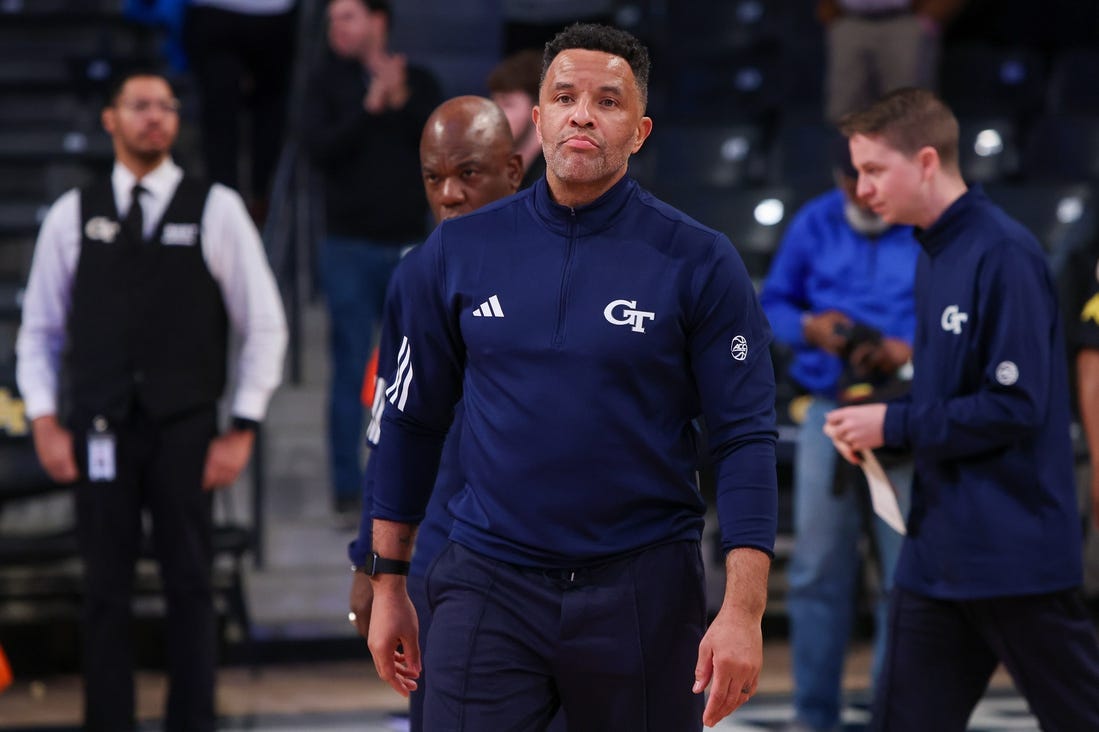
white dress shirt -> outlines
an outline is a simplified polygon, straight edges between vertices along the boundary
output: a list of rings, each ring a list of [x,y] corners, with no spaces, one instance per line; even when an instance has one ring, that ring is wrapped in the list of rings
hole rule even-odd
[[[201,220],[202,258],[221,291],[230,323],[242,338],[236,368],[236,390],[231,403],[232,415],[258,421],[264,418],[270,397],[281,380],[287,333],[281,299],[258,233],[238,193],[222,185],[212,185]],[[65,192],[50,208],[39,231],[22,309],[22,321],[16,345],[17,381],[29,419],[57,413],[58,377],[65,340],[73,280],[80,253],[82,234],[79,190]],[[170,158],[139,181],[147,192],[140,196],[144,222],[144,236],[148,239],[156,229],[184,173]],[[110,176],[120,221],[127,215],[136,176],[117,161]]]

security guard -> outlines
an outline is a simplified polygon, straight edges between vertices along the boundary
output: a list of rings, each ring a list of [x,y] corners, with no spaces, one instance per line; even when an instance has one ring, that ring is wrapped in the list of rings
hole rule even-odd
[[[179,127],[179,104],[169,83],[158,74],[128,73],[113,86],[101,119],[113,142],[116,160],[111,176],[64,194],[49,210],[39,233],[25,298],[17,349],[17,380],[27,408],[39,460],[54,480],[75,485],[78,542],[85,569],[84,657],[86,730],[134,730],[133,651],[130,636],[132,585],[142,537],[142,509],[149,511],[166,596],[169,689],[165,730],[203,732],[215,730],[216,625],[212,599],[212,490],[233,483],[250,458],[255,430],[280,379],[287,332],[281,302],[257,232],[236,192],[186,175],[169,156]],[[218,435],[217,404],[225,385],[229,323],[241,334],[231,429]]]

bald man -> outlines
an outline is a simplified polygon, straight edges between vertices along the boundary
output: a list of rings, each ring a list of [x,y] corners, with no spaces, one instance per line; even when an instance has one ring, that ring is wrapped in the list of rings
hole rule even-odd
[[[465,214],[516,192],[523,174],[522,157],[513,151],[514,145],[506,115],[493,101],[482,97],[464,96],[449,100],[436,108],[425,124],[420,143],[421,170],[427,199],[437,223]],[[426,572],[432,561],[447,542],[451,521],[445,505],[464,485],[458,462],[458,435],[462,421],[462,406],[459,402],[438,472],[433,494],[417,536],[412,564],[397,569],[408,572],[408,587],[420,621],[420,648],[425,648],[431,617],[424,585]],[[387,386],[394,381],[392,373],[377,373],[376,364],[396,364],[399,345],[396,338],[401,300],[402,262],[392,278],[385,302],[381,338],[364,385],[363,402],[373,410],[366,440],[372,449],[377,446]],[[362,638],[367,639],[373,591],[370,575],[374,570],[371,551],[373,463],[368,463],[363,488],[363,511],[358,538],[350,544],[348,553],[354,570],[350,598],[351,618]],[[417,683],[409,679],[411,732],[421,732],[425,677],[421,675]]]
[[[434,111],[425,124],[420,143],[420,154],[423,183],[428,202],[437,223],[461,215],[516,192],[523,173],[522,157],[512,149],[514,144],[507,118],[502,109],[489,99],[476,96],[461,96],[445,102]]]

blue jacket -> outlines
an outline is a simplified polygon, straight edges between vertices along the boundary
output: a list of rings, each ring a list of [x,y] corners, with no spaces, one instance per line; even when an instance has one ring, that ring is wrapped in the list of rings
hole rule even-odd
[[[417,530],[410,571],[410,575],[424,577],[431,563],[447,542],[452,520],[446,509],[448,501],[463,488],[465,483],[459,469],[459,444],[463,410],[460,401],[455,408],[454,423],[446,438],[434,487],[424,517]],[[398,265],[388,285],[378,347],[379,372],[375,382],[371,418],[367,431],[367,443],[371,450],[376,450],[380,436],[381,420],[387,400],[384,392],[394,380],[400,340],[401,309],[403,301],[402,284],[407,263],[417,256],[420,248],[411,250]],[[348,546],[348,556],[353,564],[362,566],[371,552],[373,497],[377,460],[368,460],[363,479],[362,514],[357,538]]]
[[[837,188],[813,199],[800,209],[788,227],[761,291],[760,300],[774,330],[776,340],[794,348],[795,356],[790,368],[790,376],[802,387],[815,394],[832,398],[844,366],[839,357],[808,344],[803,337],[801,317],[806,312],[817,314],[830,310],[839,310],[855,321],[874,327],[886,335],[911,343],[915,328],[913,288],[917,260],[920,250],[909,226],[893,226],[874,239],[858,233],[847,222],[844,215],[845,195]]]
[[[770,331],[742,262],[727,239],[655,199],[626,177],[595,202],[573,210],[553,203],[544,180],[512,197],[440,225],[406,269],[401,355],[383,417],[374,498],[374,517],[414,524],[422,519],[454,403],[462,396],[466,412],[460,443],[461,470],[467,484],[448,505],[455,520],[450,538],[490,557],[526,566],[576,567],[668,542],[700,539],[705,507],[697,489],[692,418],[705,415],[718,482],[717,504],[725,547],[748,546],[772,552],[777,520],[773,373],[768,351]]]
[[[906,539],[896,572],[897,585],[936,598],[963,599],[1050,592],[1079,585],[1082,579],[1081,531],[1069,433],[1069,400],[1064,342],[1053,282],[1042,251],[1032,235],[976,190],[970,190],[944,212],[935,224],[917,236],[923,248],[916,277],[917,330],[914,348],[914,378],[908,399],[888,405],[884,428],[887,445],[911,447],[917,463]]]

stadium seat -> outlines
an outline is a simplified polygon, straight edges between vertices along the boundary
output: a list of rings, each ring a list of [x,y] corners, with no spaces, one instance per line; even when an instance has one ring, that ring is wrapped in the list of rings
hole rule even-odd
[[[668,17],[669,39],[692,39],[688,44],[680,43],[673,49],[674,53],[691,55],[701,50],[718,53],[746,49],[776,43],[781,39],[786,25],[784,21],[784,3],[777,0],[696,0],[692,2],[668,3]]]
[[[1046,111],[1051,114],[1066,115],[1099,115],[1099,86],[1096,82],[1099,77],[1099,48],[1079,48],[1060,51],[1053,59],[1050,70],[1046,106]]]
[[[779,54],[774,49],[753,49],[748,50],[676,61],[666,75],[669,79],[668,115],[675,121],[696,123],[700,121],[749,122],[760,124],[771,124],[785,98],[784,68]]]
[[[1044,101],[1045,83],[1045,69],[1040,56],[1035,50],[1023,47],[1004,48],[981,44],[961,44],[944,49],[940,69],[941,94],[958,115],[994,115],[1023,120],[1040,110]]]
[[[1059,276],[1076,251],[1093,245],[1099,229],[1097,222],[1095,189],[1086,183],[1057,184],[1032,183],[1018,184],[989,184],[985,190],[990,199],[1002,206],[1007,213],[1031,230],[1044,248],[1054,275]]]
[[[699,187],[687,187],[664,190],[662,198],[702,223],[724,233],[738,250],[753,280],[761,281],[767,272],[784,230],[797,207],[798,199],[793,189],[785,186],[774,186],[746,189],[726,189]]]
[[[819,193],[834,186],[833,172],[835,151],[840,136],[835,127],[822,121],[800,120],[795,119],[781,123],[772,146],[769,180],[772,184],[793,186],[808,193]]]
[[[1073,115],[1069,116],[1044,116],[1036,121],[1028,134],[1023,152],[1022,171],[1029,179],[1056,181],[1072,181],[1099,180],[1099,117]]]
[[[652,158],[650,170],[653,186],[660,189],[679,186],[733,187],[762,182],[766,171],[767,156],[763,129],[750,124],[730,125],[682,125],[670,124],[656,127],[646,146]]]

